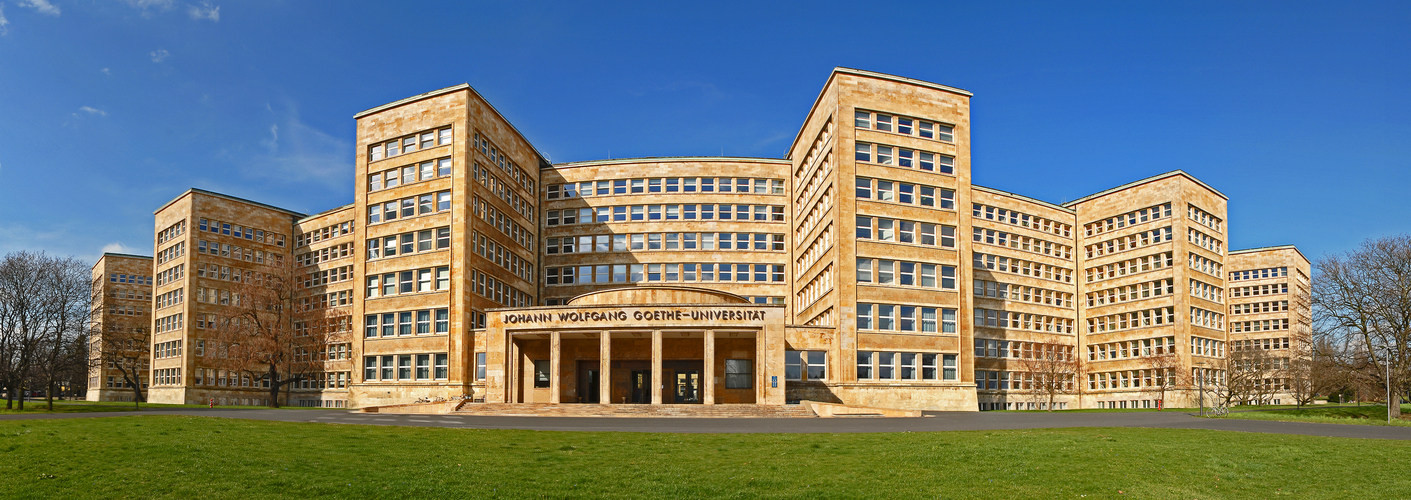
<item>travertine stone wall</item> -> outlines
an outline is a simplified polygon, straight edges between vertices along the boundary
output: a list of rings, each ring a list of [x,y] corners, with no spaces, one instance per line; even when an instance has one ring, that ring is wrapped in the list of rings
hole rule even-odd
[[[1261,349],[1283,368],[1269,368],[1264,375],[1268,383],[1275,385],[1269,398],[1288,405],[1293,397],[1288,387],[1290,375],[1286,371],[1289,362],[1301,358],[1305,359],[1312,355],[1310,262],[1294,246],[1279,246],[1230,252],[1228,260],[1229,289],[1228,294],[1231,349]]]
[[[92,268],[92,303],[93,317],[90,339],[90,360],[88,370],[88,388],[86,399],[90,401],[131,401],[134,396],[131,388],[124,384],[124,378],[119,370],[112,368],[102,349],[104,332],[112,332],[125,338],[145,338],[145,342],[136,349],[149,356],[152,297],[152,283],[153,259],[148,257],[111,253],[105,253]],[[146,373],[138,374],[145,395],[149,380]]]

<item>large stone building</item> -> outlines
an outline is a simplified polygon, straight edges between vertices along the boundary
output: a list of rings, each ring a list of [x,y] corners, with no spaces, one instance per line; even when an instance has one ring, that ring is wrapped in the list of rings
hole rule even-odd
[[[222,321],[232,278],[268,262],[289,259],[306,277],[299,293],[307,307],[324,310],[342,339],[317,356],[324,371],[293,392],[299,404],[360,407],[457,396],[485,402],[777,404],[806,399],[876,407],[945,410],[1130,407],[1191,404],[1198,386],[1224,384],[1231,341],[1269,349],[1287,362],[1307,333],[1307,261],[1291,247],[1228,252],[1225,195],[1181,171],[1158,175],[1060,205],[971,184],[969,91],[885,74],[841,68],[833,70],[784,158],[657,158],[553,164],[468,84],[437,90],[358,113],[353,204],[311,216],[194,189],[157,210],[156,234],[194,228],[157,242],[153,272],[178,275],[157,285],[151,343],[175,355],[152,359],[153,401],[264,401],[260,380],[234,380],[202,359],[213,355],[205,325]],[[1255,291],[1226,294],[1231,271],[1248,272]],[[1266,304],[1276,279],[1304,297]]]
[[[86,399],[90,401],[132,401],[135,396],[133,388],[137,386],[145,393],[150,380],[148,376],[153,281],[153,258],[115,253],[105,253],[92,268],[92,302],[87,392]]]

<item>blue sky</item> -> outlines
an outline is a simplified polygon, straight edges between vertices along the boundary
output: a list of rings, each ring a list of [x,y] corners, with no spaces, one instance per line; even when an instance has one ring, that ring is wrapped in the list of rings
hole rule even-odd
[[[454,2],[420,4],[346,1],[0,0],[0,213],[0,253],[30,248],[94,259],[103,249],[151,254],[152,211],[189,187],[200,187],[310,213],[351,202],[355,112],[464,81],[479,89],[554,162],[645,156],[718,155],[780,157],[833,66],[845,66],[901,75],[972,90],[974,182],[1058,203],[1164,171],[1184,169],[1230,196],[1231,249],[1295,243],[1312,259],[1351,248],[1367,237],[1411,232],[1406,193],[1411,176],[1411,3],[1311,2],[871,2],[612,3]]]

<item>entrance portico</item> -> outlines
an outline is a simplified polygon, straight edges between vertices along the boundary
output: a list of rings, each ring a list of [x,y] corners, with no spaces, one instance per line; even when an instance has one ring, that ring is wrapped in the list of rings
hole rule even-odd
[[[580,296],[566,306],[490,311],[487,317],[487,402],[522,403],[671,404],[783,404],[783,309],[778,306],[757,305],[730,294],[709,290],[663,287],[611,290]]]

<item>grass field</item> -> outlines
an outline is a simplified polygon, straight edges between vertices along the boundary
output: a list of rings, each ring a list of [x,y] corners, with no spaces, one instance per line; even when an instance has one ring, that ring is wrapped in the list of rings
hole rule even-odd
[[[0,415],[11,414],[107,412],[114,411],[131,411],[135,410],[133,402],[114,402],[62,401],[56,400],[52,413],[44,400],[26,400],[24,410],[10,409],[5,409],[3,400],[0,400]],[[141,403],[141,408],[146,409],[177,408],[207,408],[207,405],[191,404],[165,404]],[[260,406],[216,405],[216,408],[235,409],[268,409],[268,407]],[[321,408],[288,407],[281,407],[285,409],[323,409]]]
[[[1323,423],[1372,425],[1389,425],[1386,419],[1386,405],[1367,406],[1313,407],[1305,407],[1301,409],[1282,409],[1274,411],[1240,411],[1242,407],[1232,408],[1232,412],[1222,418]],[[1392,421],[1390,425],[1396,426],[1411,427],[1411,405],[1402,404],[1401,407],[1402,417]]]
[[[127,416],[108,418],[0,422],[0,489],[12,497],[121,498],[489,497],[923,497],[1266,498],[1276,496],[1335,498],[1378,498],[1411,493],[1411,442],[1362,440],[1176,429],[1081,429],[887,434],[699,435],[475,430],[288,423],[177,416]]]

